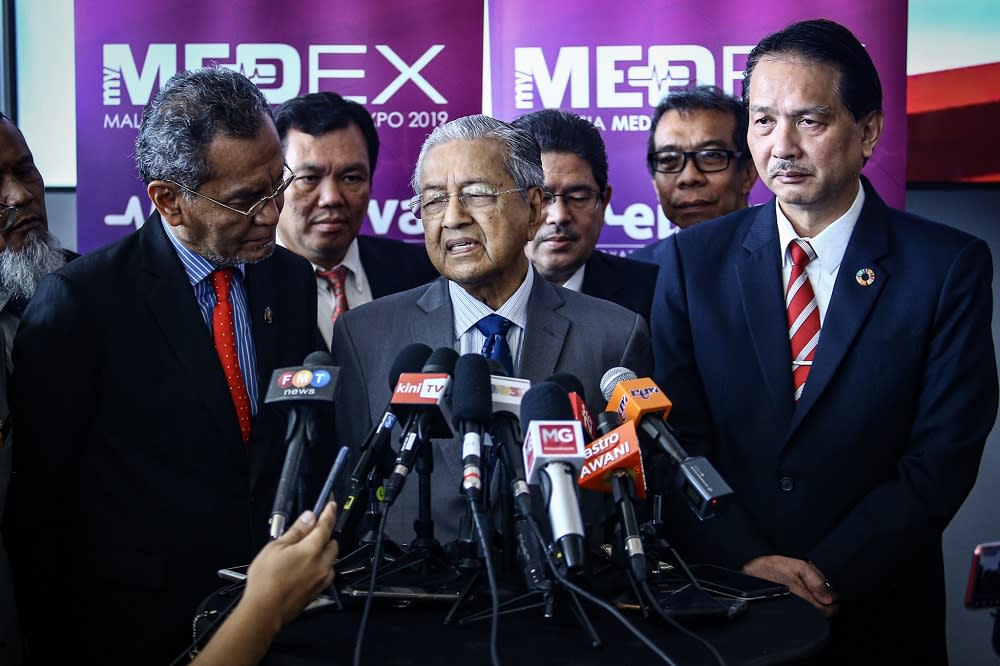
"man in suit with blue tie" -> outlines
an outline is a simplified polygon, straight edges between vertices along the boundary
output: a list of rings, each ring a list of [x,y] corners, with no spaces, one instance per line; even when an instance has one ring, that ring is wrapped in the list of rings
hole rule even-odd
[[[24,314],[14,346],[13,412],[17,414],[17,445],[5,536],[12,556],[18,605],[26,632],[26,657],[33,663],[169,664],[190,642],[191,622],[201,601],[218,587],[217,569],[249,562],[268,538],[268,520],[285,454],[285,418],[263,403],[264,392],[275,368],[299,365],[315,347],[313,275],[306,261],[274,244],[283,193],[291,181],[265,97],[244,75],[219,67],[178,73],[165,84],[144,112],[136,147],[136,164],[155,210],[139,231],[76,260],[44,279]],[[330,460],[332,443],[311,450],[313,458]]]
[[[986,243],[963,232],[887,207],[860,171],[876,147],[883,124],[880,80],[865,47],[845,28],[827,20],[797,23],[762,40],[750,54],[744,76],[744,99],[749,111],[749,144],[758,172],[775,195],[774,201],[693,226],[667,241],[653,311],[655,378],[675,403],[671,418],[684,444],[709,456],[735,491],[740,504],[713,520],[694,526],[681,510],[675,513],[676,545],[691,559],[710,559],[783,584],[831,618],[831,639],[819,659],[825,663],[947,663],[941,534],[974,484],[983,447],[997,414],[997,376],[992,335],[992,261]]]
[[[537,272],[549,281],[569,289],[620,304],[641,315],[648,324],[657,271],[655,266],[595,250],[605,222],[605,212],[611,199],[612,188],[608,181],[608,161],[601,133],[591,122],[575,114],[555,109],[544,109],[520,117],[511,124],[531,133],[539,144],[548,197],[541,227],[533,240],[526,245],[526,252]]]
[[[618,305],[556,286],[534,273],[523,249],[541,226],[544,204],[544,181],[539,146],[529,133],[496,119],[479,115],[460,118],[435,129],[422,146],[412,181],[416,194],[410,208],[424,224],[426,252],[442,277],[427,285],[380,299],[344,314],[334,327],[333,354],[342,371],[336,404],[339,441],[356,447],[383,412],[390,397],[389,372],[397,354],[407,344],[421,342],[434,349],[445,347],[464,353],[492,353],[506,364],[507,374],[539,382],[560,371],[579,377],[594,408],[604,409],[599,390],[600,377],[610,367],[627,366],[643,376],[650,368],[648,327],[641,316]],[[459,492],[463,458],[460,438],[434,442],[433,519],[438,540],[443,544],[462,535],[461,525],[468,504]],[[417,511],[417,482],[409,481],[388,517],[387,535],[400,542],[409,541]]]
[[[288,165],[297,176],[285,193],[285,203],[278,225],[277,237],[280,244],[307,259],[315,267],[318,328],[326,347],[330,346],[334,321],[342,312],[380,297],[415,287],[435,279],[437,275],[422,246],[392,239],[358,235],[370,203],[371,184],[379,153],[380,141],[371,115],[362,105],[332,92],[317,92],[290,99],[275,109],[275,122]]]

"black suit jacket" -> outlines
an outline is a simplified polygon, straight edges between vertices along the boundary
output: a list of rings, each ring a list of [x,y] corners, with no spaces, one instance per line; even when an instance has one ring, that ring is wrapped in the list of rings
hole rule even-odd
[[[358,236],[359,254],[371,288],[373,298],[378,298],[420,286],[437,278],[439,274],[430,261],[423,244],[410,244],[398,240],[369,236]]]
[[[670,419],[691,454],[706,453],[733,488],[740,503],[714,519],[697,524],[683,508],[667,523],[679,531],[673,543],[692,559],[717,559],[736,568],[759,555],[776,554],[814,562],[840,596],[842,607],[832,626],[831,662],[938,663],[945,659],[944,590],[941,535],[976,480],[980,456],[997,414],[998,386],[991,329],[992,263],[987,244],[967,234],[887,207],[864,179],[866,199],[840,266],[810,373],[799,403],[794,403],[775,201],[695,225],[665,241],[652,324],[656,383],[674,400]]]
[[[284,416],[262,402],[273,368],[300,364],[312,348],[315,317],[314,278],[307,262],[280,247],[266,261],[246,266],[245,281],[256,355],[260,393],[251,441],[245,450],[229,392],[208,328],[157,213],[141,229],[118,242],[77,259],[43,281],[23,317],[15,343],[14,409],[19,418],[6,539],[14,560],[16,589],[33,660],[38,663],[168,663],[190,643],[192,618],[200,601],[219,586],[218,568],[248,563],[267,539],[267,521],[284,457]]]
[[[649,322],[658,269],[655,265],[617,256],[596,250],[587,262],[581,292],[585,294],[613,302],[623,306],[641,315],[645,321]]]

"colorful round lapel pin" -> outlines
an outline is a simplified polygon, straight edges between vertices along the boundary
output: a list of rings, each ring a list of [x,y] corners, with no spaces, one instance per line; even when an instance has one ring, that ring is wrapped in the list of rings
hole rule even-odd
[[[872,285],[876,279],[875,272],[870,268],[859,269],[856,273],[855,278],[859,286],[866,287]]]

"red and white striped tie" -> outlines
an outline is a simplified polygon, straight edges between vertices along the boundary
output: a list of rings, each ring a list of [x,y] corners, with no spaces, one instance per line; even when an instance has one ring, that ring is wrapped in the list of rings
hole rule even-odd
[[[806,265],[818,256],[807,241],[796,239],[789,246],[793,265],[791,270],[785,298],[792,362],[792,368],[795,402],[801,397],[813,360],[820,336],[820,318],[814,292],[805,270]]]

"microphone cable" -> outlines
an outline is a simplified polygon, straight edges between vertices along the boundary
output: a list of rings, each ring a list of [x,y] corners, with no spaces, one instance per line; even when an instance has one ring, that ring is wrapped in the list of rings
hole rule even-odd
[[[246,585],[245,581],[241,583],[235,583],[223,589],[219,594],[238,591],[234,597],[224,609],[217,612],[217,616],[200,636],[195,636],[191,643],[171,662],[169,666],[179,666],[190,662],[196,657],[199,650],[210,638],[223,622],[230,614],[242,597]],[[193,631],[197,630],[196,624],[198,619],[197,615],[194,621]],[[214,614],[211,610],[208,614]]]
[[[670,666],[678,665],[649,638],[623,616],[620,611],[610,604],[573,583],[560,572],[554,559],[545,544],[541,531],[534,516],[528,516],[527,522],[533,534],[540,544],[554,576],[563,586],[572,591],[608,612],[664,662]]]
[[[470,498],[469,503],[473,519],[479,539],[483,549],[484,563],[491,595],[490,655],[493,666],[500,666],[500,662],[498,650],[499,593],[491,556],[490,552],[475,501]]]
[[[360,666],[363,643],[375,588],[375,582],[383,544],[383,539],[386,526],[386,518],[392,506],[388,504],[384,509],[381,519],[371,563],[371,571],[367,596],[365,601],[357,635],[353,657],[353,666]]]
[[[706,639],[698,635],[694,632],[686,628],[669,615],[661,606],[655,597],[649,585],[648,581],[643,580],[639,582],[640,588],[653,608],[667,623],[681,633],[701,644],[711,653],[721,666],[727,666],[727,663],[722,656],[712,644]]]

